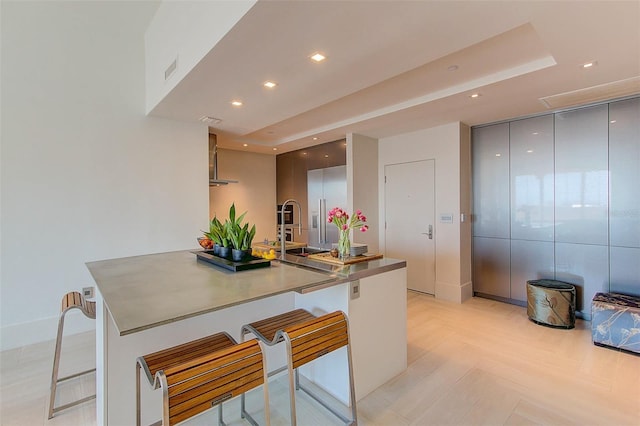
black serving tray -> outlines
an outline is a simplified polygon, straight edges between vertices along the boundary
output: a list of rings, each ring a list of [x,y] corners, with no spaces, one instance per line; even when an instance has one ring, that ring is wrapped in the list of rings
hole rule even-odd
[[[213,254],[213,250],[196,251],[195,253],[198,259],[234,272],[255,269],[259,268],[270,267],[271,260],[252,256],[245,256],[242,261],[236,262],[230,259],[224,258]]]

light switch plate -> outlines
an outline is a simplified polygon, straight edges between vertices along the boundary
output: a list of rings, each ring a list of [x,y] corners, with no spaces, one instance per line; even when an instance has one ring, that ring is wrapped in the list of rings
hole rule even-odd
[[[358,280],[350,282],[350,299],[356,299],[360,297],[360,282],[361,281]]]
[[[440,216],[440,222],[443,223],[453,223],[453,214],[451,213],[441,213]]]
[[[94,297],[94,287],[85,287],[82,289],[82,293],[85,298],[89,298],[89,299]]]

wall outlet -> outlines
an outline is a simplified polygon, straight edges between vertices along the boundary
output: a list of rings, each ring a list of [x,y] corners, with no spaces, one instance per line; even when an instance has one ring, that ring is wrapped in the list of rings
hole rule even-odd
[[[360,297],[360,284],[359,280],[354,281],[350,282],[350,299],[356,299]]]
[[[94,296],[94,287],[85,287],[82,289],[82,293],[85,298],[93,298]]]

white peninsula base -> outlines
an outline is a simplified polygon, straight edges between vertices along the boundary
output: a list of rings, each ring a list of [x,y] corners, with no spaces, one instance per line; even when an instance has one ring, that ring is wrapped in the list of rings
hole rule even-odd
[[[298,308],[305,308],[316,315],[342,309],[349,317],[356,395],[358,400],[406,369],[407,362],[406,313],[406,267],[402,267],[366,277],[356,281],[324,286],[315,291],[308,286],[303,293],[289,291],[123,335],[119,331],[99,290],[97,297],[97,425],[135,425],[135,389],[136,357],[225,330],[239,341],[241,325]],[[300,369],[304,376],[347,405],[350,400],[345,347],[319,359]],[[142,382],[142,424],[151,424],[161,417],[161,392],[151,390],[143,377]],[[268,368],[272,371],[286,364],[284,345],[280,344],[267,350]],[[359,297],[350,297],[353,284],[359,285]],[[279,264],[279,268],[292,267]]]

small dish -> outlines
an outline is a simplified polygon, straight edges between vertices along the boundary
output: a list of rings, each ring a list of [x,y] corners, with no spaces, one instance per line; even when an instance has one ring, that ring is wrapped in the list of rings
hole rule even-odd
[[[200,246],[205,249],[212,249],[213,247],[213,241],[210,239],[206,237],[198,237],[197,239]]]

